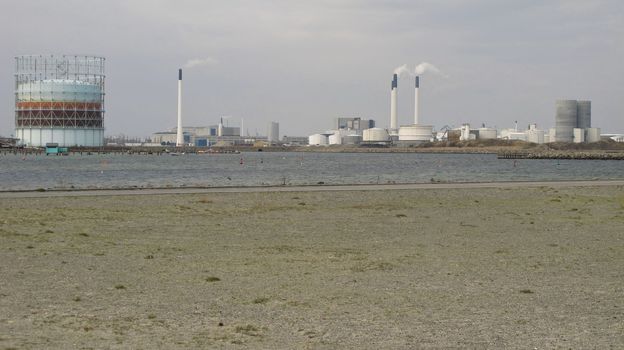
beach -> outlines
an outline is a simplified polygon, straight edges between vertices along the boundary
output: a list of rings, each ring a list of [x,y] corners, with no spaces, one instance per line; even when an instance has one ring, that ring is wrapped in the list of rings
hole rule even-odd
[[[208,191],[191,193],[123,192],[103,195],[3,196],[0,206],[0,348],[232,348],[267,349],[558,348],[623,348],[624,340],[624,186],[620,183],[602,186],[544,183],[527,186],[388,188],[367,191],[345,188],[338,191]]]

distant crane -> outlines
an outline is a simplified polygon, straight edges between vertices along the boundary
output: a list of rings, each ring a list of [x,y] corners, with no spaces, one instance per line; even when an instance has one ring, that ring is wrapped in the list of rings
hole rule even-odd
[[[448,133],[451,129],[452,131],[452,127],[445,125],[444,127],[440,128],[440,129],[437,134],[440,135],[438,134],[442,133],[442,136],[438,137],[438,140],[443,140],[448,139]]]

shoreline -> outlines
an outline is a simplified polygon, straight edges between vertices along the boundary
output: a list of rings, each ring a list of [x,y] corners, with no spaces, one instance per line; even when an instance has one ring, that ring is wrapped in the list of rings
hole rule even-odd
[[[22,190],[0,191],[0,198],[31,198],[64,197],[103,196],[138,195],[189,194],[220,193],[260,193],[283,192],[320,192],[353,191],[418,190],[453,189],[486,188],[515,188],[548,187],[585,187],[624,186],[624,180],[564,180],[560,181],[512,181],[490,182],[463,182],[429,183],[374,184],[308,185],[284,186],[233,186],[211,187],[167,187],[145,188],[121,188],[79,189]]]
[[[394,349],[426,347],[435,348],[621,348],[624,342],[621,330],[624,307],[621,300],[624,257],[621,228],[624,221],[624,188],[621,182],[613,186],[592,186],[600,182],[554,182],[542,187],[535,183],[508,183],[506,187],[481,188],[491,184],[438,184],[418,185],[433,190],[352,190],[329,192],[322,185],[305,192],[223,192],[171,195],[158,191],[159,196],[12,198],[0,200],[0,264],[4,283],[0,284],[0,348],[100,348],[112,345],[122,348],[297,348]]]

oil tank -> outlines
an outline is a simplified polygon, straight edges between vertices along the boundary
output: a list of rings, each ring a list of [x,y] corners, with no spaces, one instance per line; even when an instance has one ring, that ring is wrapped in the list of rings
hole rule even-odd
[[[590,143],[597,142],[601,141],[601,129],[599,128],[590,128],[586,130],[586,142]]]
[[[15,115],[16,137],[20,139],[20,143],[26,146],[41,147],[48,143],[57,143],[60,147],[81,146],[102,146],[104,133],[104,58],[92,56],[39,55],[16,56],[15,93]]]
[[[556,100],[556,107],[555,130],[555,142],[573,142],[573,129],[576,128],[577,122],[577,100]]]
[[[365,142],[388,142],[389,140],[389,135],[387,131],[387,130],[379,128],[369,128],[371,129],[367,129],[363,130],[363,136],[362,140]]]
[[[316,145],[328,145],[328,136],[323,134],[316,134],[309,136],[308,144],[313,146]]]
[[[580,128],[574,128],[573,131],[574,138],[573,141],[575,143],[584,143],[585,141],[585,130]]]
[[[430,125],[424,125],[416,125],[401,126],[399,129],[399,141],[422,142],[430,142],[433,138],[433,127]]]
[[[591,128],[591,101],[580,100],[582,101],[577,101],[577,128],[587,129]]]
[[[328,141],[329,145],[341,145],[342,143],[342,136],[340,132],[338,130],[337,132],[333,134],[328,137]]]

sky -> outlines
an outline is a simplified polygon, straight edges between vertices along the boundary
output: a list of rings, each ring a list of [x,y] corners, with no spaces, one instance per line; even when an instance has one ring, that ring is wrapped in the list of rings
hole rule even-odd
[[[389,127],[390,85],[394,68],[404,64],[412,67],[421,62],[433,63],[443,74],[424,73],[421,79],[421,123],[432,124],[436,129],[468,123],[503,128],[534,123],[545,129],[554,126],[555,99],[588,99],[592,101],[592,126],[601,127],[603,132],[624,133],[624,2],[620,0],[321,0],[214,1],[210,0],[0,0],[0,135],[8,136],[14,133],[14,56],[26,54],[86,54],[106,57],[106,135],[149,136],[153,132],[171,129],[176,126],[177,100],[177,68],[184,67],[183,113],[185,126],[215,125],[221,116],[228,116],[226,122],[235,127],[244,119],[245,133],[266,135],[268,121],[280,122],[280,135],[303,136],[331,129],[335,117],[352,116],[375,119],[379,127]],[[400,125],[413,123],[413,79],[406,74],[399,79],[398,106]]]

